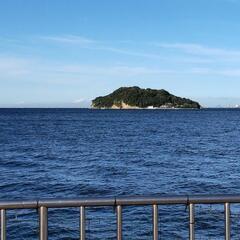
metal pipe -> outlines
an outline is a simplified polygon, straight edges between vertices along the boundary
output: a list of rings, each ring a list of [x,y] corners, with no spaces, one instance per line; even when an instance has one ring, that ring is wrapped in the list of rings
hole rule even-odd
[[[122,207],[123,206],[119,205],[117,207],[117,240],[122,240]]]
[[[81,234],[80,239],[85,239],[85,207],[115,206],[117,206],[117,239],[122,240],[122,206],[153,205],[153,236],[154,240],[158,238],[158,205],[189,204],[189,240],[195,240],[195,233],[194,208],[195,204],[224,204],[225,212],[225,240],[230,240],[231,236],[231,220],[230,203],[240,203],[240,194],[231,195],[227,194],[225,195],[189,195],[191,196],[184,195],[180,196],[176,195],[166,196],[157,195],[153,196],[112,197],[106,198],[89,198],[67,199],[32,200],[22,201],[0,201],[1,225],[1,240],[6,240],[6,209],[39,209],[39,216],[40,240],[48,240],[48,208],[80,207],[80,228]]]
[[[3,200],[1,201],[0,202],[0,209],[36,209],[38,208],[38,204],[37,202],[39,201],[35,200],[22,200],[24,201],[19,200],[13,201],[14,200],[8,201]]]
[[[230,209],[230,205],[229,203],[225,203],[224,207],[225,211],[225,240],[230,240],[231,238],[231,221],[230,214],[231,216]]]
[[[156,205],[173,204],[186,204],[188,200],[187,196],[159,196],[155,195],[157,196],[132,196],[116,197],[116,204],[119,205],[125,206],[144,205],[151,205],[158,204]]]
[[[191,240],[195,240],[195,208],[194,204],[190,203],[189,206],[189,239]]]
[[[86,207],[82,206],[80,208],[80,240],[85,240],[85,208]]]
[[[40,210],[40,219],[39,224],[40,222],[40,228],[39,232],[40,236],[40,240],[48,240],[48,209],[45,207],[40,207],[39,212]]]
[[[109,206],[122,205],[120,206],[129,205],[152,205],[156,204],[158,205],[183,204],[187,204],[191,203],[196,204],[216,204],[235,203],[240,203],[240,194],[227,194],[225,195],[171,195],[161,196],[163,195],[147,196],[126,196],[122,197],[120,196],[105,198],[88,198],[66,199],[44,199],[28,201],[0,201],[0,209],[32,209],[40,207],[55,208],[78,207],[83,206],[87,207],[88,206]]]
[[[102,198],[93,197],[95,198],[87,198],[69,199],[43,199],[39,200],[38,205],[39,206],[44,206],[48,208],[58,208],[75,207],[86,206],[84,207],[93,206],[95,207],[100,206],[98,207],[105,206],[114,206],[115,204],[115,198],[111,197],[107,198],[100,197]],[[1,204],[0,207],[1,209]]]
[[[1,240],[6,240],[6,211],[5,209],[1,209]]]
[[[158,240],[158,205],[154,204],[153,207],[153,240]]]

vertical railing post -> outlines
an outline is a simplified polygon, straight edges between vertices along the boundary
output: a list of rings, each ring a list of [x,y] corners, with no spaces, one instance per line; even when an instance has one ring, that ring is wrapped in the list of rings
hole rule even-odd
[[[80,240],[85,240],[85,208],[86,207],[82,206],[80,208]]]
[[[153,240],[158,240],[158,205],[154,204],[152,207],[153,207]]]
[[[231,221],[230,214],[231,216],[230,211],[230,205],[229,203],[225,203],[224,207],[225,213],[225,240],[230,240],[231,236]]]
[[[195,208],[194,204],[190,203],[189,206],[189,238],[190,240],[194,240],[195,238]]]
[[[123,206],[119,205],[117,207],[117,240],[122,240],[122,207]]]
[[[39,222],[40,226],[39,232],[40,236],[40,240],[48,240],[48,209],[46,207],[42,206],[41,206],[39,210],[40,218]]]
[[[6,240],[6,211],[5,209],[1,209],[1,240]]]

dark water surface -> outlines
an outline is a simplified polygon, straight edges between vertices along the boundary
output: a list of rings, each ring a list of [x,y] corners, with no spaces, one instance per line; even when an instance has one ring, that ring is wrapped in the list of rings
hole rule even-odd
[[[98,110],[76,109],[0,109],[0,198],[9,200],[18,199],[58,197],[62,198],[100,196],[166,194],[235,193],[240,193],[240,110],[236,109],[180,110]],[[188,233],[188,214],[184,206],[166,206],[159,209],[160,225],[159,223],[160,239],[187,239]],[[79,233],[79,212],[77,208],[58,210],[54,209],[49,211],[49,239],[78,239]],[[197,239],[223,239],[224,227],[223,207],[198,206],[196,210],[196,229]],[[123,210],[124,226],[124,239],[151,239],[152,235],[151,220],[151,207],[128,207]],[[87,239],[116,239],[115,213],[111,207],[102,209],[88,209],[87,214]],[[38,230],[37,219],[37,214],[35,210],[10,210],[8,214],[8,239],[37,239]],[[233,217],[233,239],[240,239],[239,210],[237,205],[232,211]]]

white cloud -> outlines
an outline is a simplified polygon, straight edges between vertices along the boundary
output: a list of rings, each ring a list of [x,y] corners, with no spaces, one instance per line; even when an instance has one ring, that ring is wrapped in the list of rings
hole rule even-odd
[[[64,73],[67,74],[76,74],[93,75],[91,74],[102,76],[129,76],[148,75],[153,75],[165,73],[173,73],[173,71],[171,70],[163,69],[159,69],[140,67],[119,66],[100,66],[88,65],[84,65],[78,64],[80,65],[67,65],[59,67],[58,72]]]
[[[72,35],[65,35],[63,36],[44,36],[40,37],[40,39],[53,42],[68,44],[75,44],[86,45],[95,43],[97,42],[93,40],[85,37]]]
[[[25,103],[25,101],[20,101],[15,104],[20,105],[26,104]]]
[[[81,103],[86,101],[86,99],[82,98],[78,99],[77,99],[72,102],[73,103],[77,103],[75,104]]]
[[[227,2],[235,3],[239,3],[239,0],[224,0]]]
[[[31,64],[28,60],[23,58],[13,57],[0,56],[0,78],[3,77],[18,77],[27,75],[29,72],[29,68]]]
[[[106,77],[106,79],[119,79],[140,77],[143,78],[153,77],[161,79],[164,76],[189,75],[189,74],[198,76],[199,75],[220,76],[236,78],[236,77],[240,77],[240,68],[219,68],[208,66],[204,67],[190,67],[192,68],[184,67],[180,69],[168,67],[170,69],[164,68],[120,65],[95,65],[73,64],[67,64],[54,61],[47,61],[35,59],[12,57],[6,57],[0,56],[0,81],[3,80],[14,79],[19,80],[23,79],[26,81],[28,80],[32,82],[40,81],[43,82],[59,82],[80,81],[86,82],[90,79],[97,79]],[[84,101],[84,99],[76,99],[75,102],[79,102]]]
[[[149,58],[156,58],[163,59],[163,57],[157,54],[153,54],[144,52],[132,51],[132,50],[115,47],[108,43],[95,40],[87,38],[81,36],[69,35],[66,35],[62,36],[43,36],[39,38],[42,40],[58,43],[70,45],[76,45],[79,47],[87,49],[102,51],[106,51],[119,54]]]
[[[159,47],[169,49],[182,51],[182,52],[194,55],[208,56],[212,57],[237,58],[235,57],[240,58],[240,51],[238,50],[231,50],[219,48],[213,48],[198,44],[184,43],[173,43],[175,44],[167,43],[155,43],[154,45],[158,46]]]
[[[133,66],[110,64],[93,65],[77,64],[68,64],[64,62],[60,62],[56,60],[52,61],[46,61],[45,59],[12,57],[5,56],[0,56],[0,81],[4,81],[13,80],[19,82],[23,81],[28,83],[34,84],[38,83],[42,85],[44,84],[66,84],[72,82],[77,82],[87,84],[89,83],[90,79],[97,81],[104,78],[108,81],[111,80],[122,79],[138,77],[142,77],[159,76],[169,74],[175,74],[175,71],[170,69],[166,69],[137,66]]]
[[[190,71],[195,74],[208,75],[213,75],[229,77],[240,77],[240,69],[219,69],[203,68],[194,68]]]
[[[151,59],[165,61],[169,61],[191,63],[208,63],[212,62],[212,58],[217,58],[221,57],[223,61],[230,60],[240,60],[240,50],[234,50],[219,48],[214,48],[206,46],[200,44],[190,43],[158,43],[154,42],[146,43],[142,43],[144,51],[135,51],[131,49],[122,48],[114,46],[119,42],[105,42],[99,41],[76,35],[65,35],[61,36],[44,36],[40,37],[41,40],[50,41],[50,42],[63,44],[69,46],[76,45],[81,48],[92,50],[111,52],[112,53],[138,57]],[[150,51],[146,50],[146,46],[158,47],[159,48],[173,50],[183,54],[188,54],[186,57],[186,55],[170,57],[165,55],[161,53],[154,53],[154,51]]]

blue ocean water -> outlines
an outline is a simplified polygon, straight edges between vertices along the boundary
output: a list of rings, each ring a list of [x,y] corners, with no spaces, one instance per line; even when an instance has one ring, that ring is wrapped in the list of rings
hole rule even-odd
[[[47,198],[62,198],[127,195],[227,193],[240,193],[240,123],[240,110],[236,109],[169,110],[101,110],[79,109],[0,109],[0,200]],[[159,208],[160,229],[160,239],[187,239],[188,233],[188,214],[184,206],[164,206]],[[126,207],[123,212],[124,230],[124,239],[152,239],[151,207]],[[49,210],[49,239],[79,239],[79,209]],[[223,239],[224,227],[223,207],[199,206],[196,210],[196,229],[197,239]],[[115,213],[113,208],[87,209],[87,239],[116,239]],[[38,216],[35,210],[10,210],[8,214],[8,239],[37,239],[38,231]],[[233,209],[233,239],[240,239],[238,219],[239,208]]]

